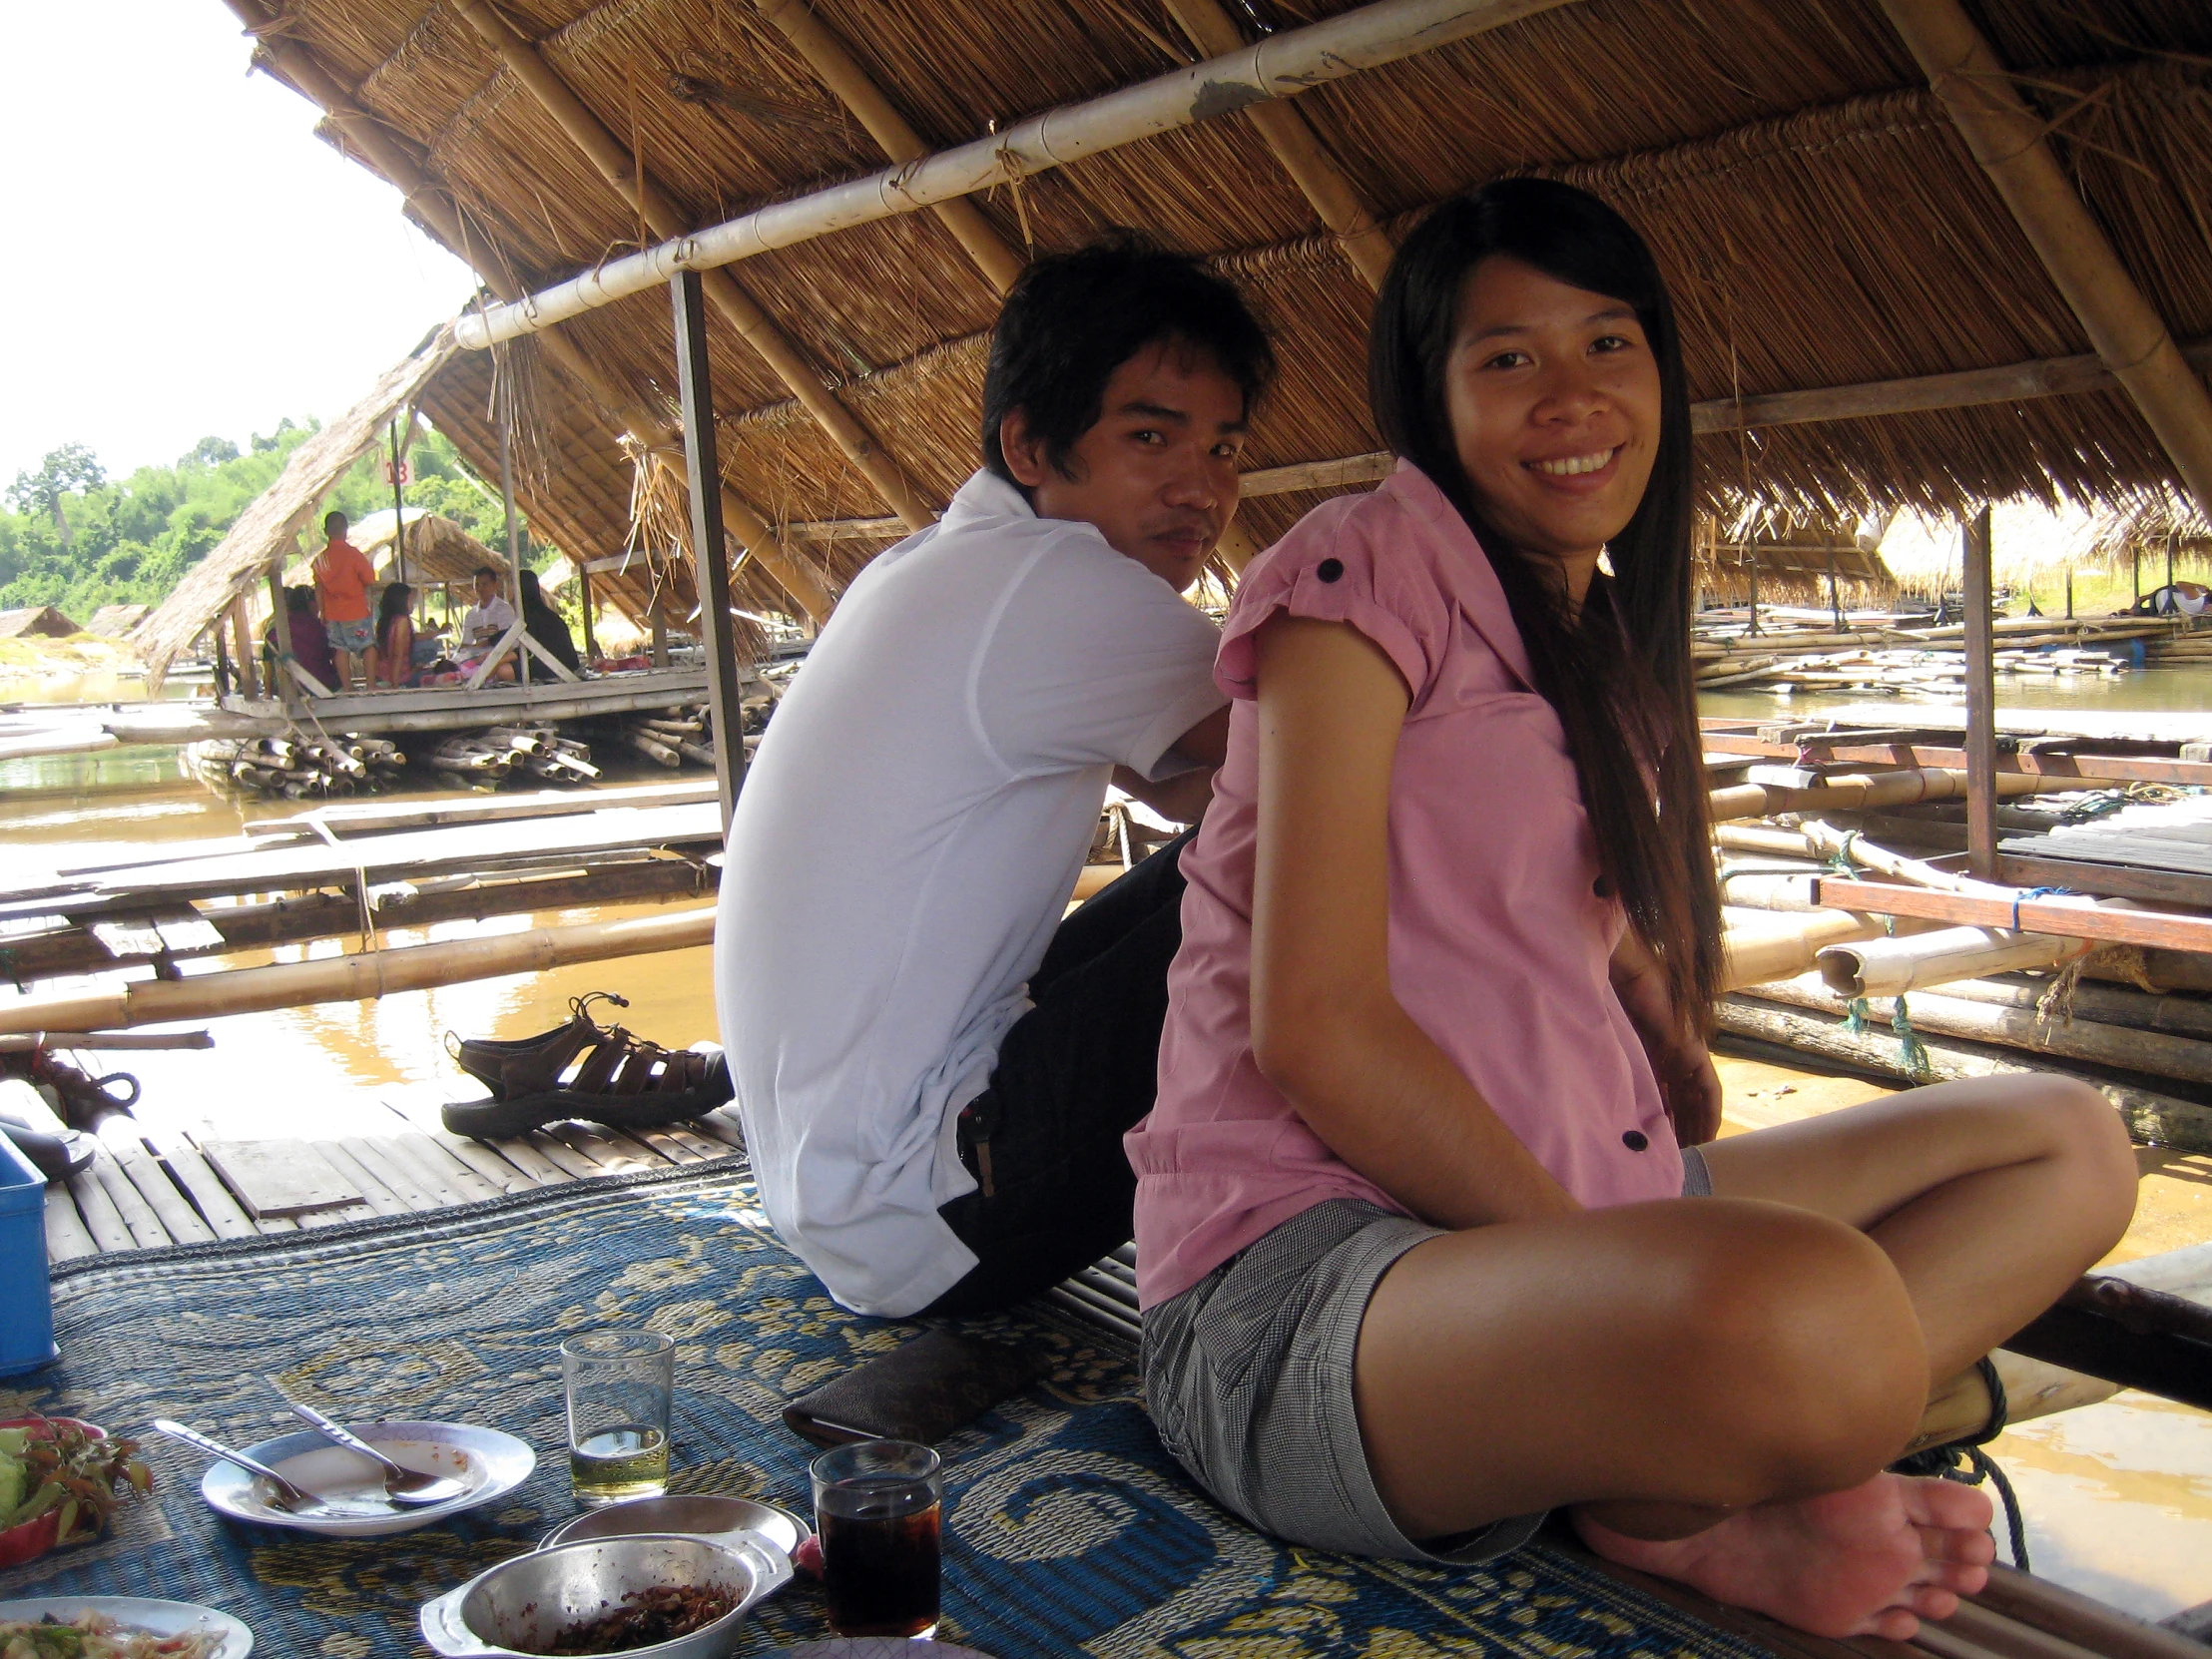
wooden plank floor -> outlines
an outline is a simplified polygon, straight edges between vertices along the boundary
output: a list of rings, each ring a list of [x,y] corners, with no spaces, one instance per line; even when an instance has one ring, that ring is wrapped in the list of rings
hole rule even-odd
[[[214,1124],[149,1122],[119,1112],[101,1118],[92,1168],[46,1189],[45,1232],[49,1261],[60,1262],[97,1254],[312,1229],[354,1220],[422,1212],[583,1180],[707,1165],[743,1152],[742,1132],[729,1107],[681,1127],[624,1132],[573,1122],[505,1141],[477,1141],[444,1131],[433,1106],[378,1101],[358,1106],[334,1121],[332,1131],[302,1137],[361,1194],[361,1202],[306,1213],[295,1219],[255,1217],[202,1154],[205,1141],[228,1138]],[[8,1086],[10,1110],[45,1115],[26,1084]]]

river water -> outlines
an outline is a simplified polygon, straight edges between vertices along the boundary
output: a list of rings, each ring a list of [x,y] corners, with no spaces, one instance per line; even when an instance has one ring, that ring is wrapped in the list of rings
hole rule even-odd
[[[443,1033],[515,1038],[561,1022],[571,996],[604,987],[632,998],[624,1023],[671,1048],[716,1038],[709,952],[699,949],[486,980],[355,1004],[335,1004],[206,1021],[215,1050],[113,1056],[145,1084],[148,1112],[168,1121],[220,1122],[229,1136],[329,1136],[391,1129],[390,1107],[416,1111],[479,1093],[444,1057]],[[2038,1572],[2153,1619],[2212,1598],[2212,1415],[2129,1392],[2109,1402],[2016,1426],[1991,1446],[2016,1483],[2029,1517],[2031,1552]],[[249,822],[295,815],[304,804],[221,798],[183,774],[173,750],[127,749],[0,763],[0,840],[23,864],[50,865],[83,848],[124,857],[134,848],[237,835]],[[2146,1156],[2145,1213],[2120,1256],[2136,1256],[2212,1238],[2212,1160]],[[2212,709],[2212,676],[2156,671],[2060,692],[2046,684],[1999,691],[2000,702],[2024,707]],[[1732,1122],[1769,1122],[1778,1095],[1818,1111],[1870,1096],[1875,1087],[1738,1061],[1727,1066]],[[585,908],[387,933],[387,946],[603,918],[613,909]],[[1819,699],[1724,694],[1707,699],[1707,713],[1767,717],[1814,711]],[[333,940],[230,959],[236,964],[333,954],[360,942]],[[53,701],[103,700],[129,691],[84,685]],[[608,781],[632,783],[661,775],[642,764]],[[0,701],[26,692],[0,685]]]

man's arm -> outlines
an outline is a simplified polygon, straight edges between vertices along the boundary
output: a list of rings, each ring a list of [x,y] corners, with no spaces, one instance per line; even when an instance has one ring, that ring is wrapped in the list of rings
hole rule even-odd
[[[1127,767],[1114,768],[1112,785],[1171,821],[1188,825],[1199,823],[1210,801],[1214,776],[1226,756],[1230,710],[1227,704],[1186,731],[1169,749],[1170,753],[1195,764],[1195,769],[1155,783]]]

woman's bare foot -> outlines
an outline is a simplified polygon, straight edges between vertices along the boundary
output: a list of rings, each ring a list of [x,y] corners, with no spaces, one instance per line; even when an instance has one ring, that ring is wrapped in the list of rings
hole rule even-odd
[[[1902,1642],[1914,1636],[1921,1617],[1943,1619],[1956,1609],[1958,1596],[1982,1588],[1995,1547],[1987,1532],[1993,1510],[1985,1494],[1954,1482],[1885,1474],[1843,1492],[1752,1507],[1686,1539],[1650,1542],[1612,1531],[1577,1511],[1575,1521],[1586,1544],[1605,1558],[1687,1584],[1724,1603],[1754,1609],[1812,1634],[1834,1638],[1871,1633]]]

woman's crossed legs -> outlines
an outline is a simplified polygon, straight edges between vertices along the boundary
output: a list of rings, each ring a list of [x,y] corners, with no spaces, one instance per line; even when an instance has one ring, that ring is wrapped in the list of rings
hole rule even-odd
[[[1706,1147],[1714,1195],[1450,1233],[1409,1250],[1379,1283],[1360,1333],[1356,1384],[1363,1438],[1379,1490],[1409,1537],[1461,1533],[1504,1517],[1567,1505],[1593,1549],[1816,1633],[1910,1636],[1918,1615],[1944,1617],[1985,1578],[1989,1502],[1970,1487],[1883,1474],[1910,1440],[1933,1390],[2037,1316],[2118,1240],[2132,1214],[2136,1168],[2114,1111],[2085,1084],[2040,1077],[1975,1080],[1930,1088]]]

